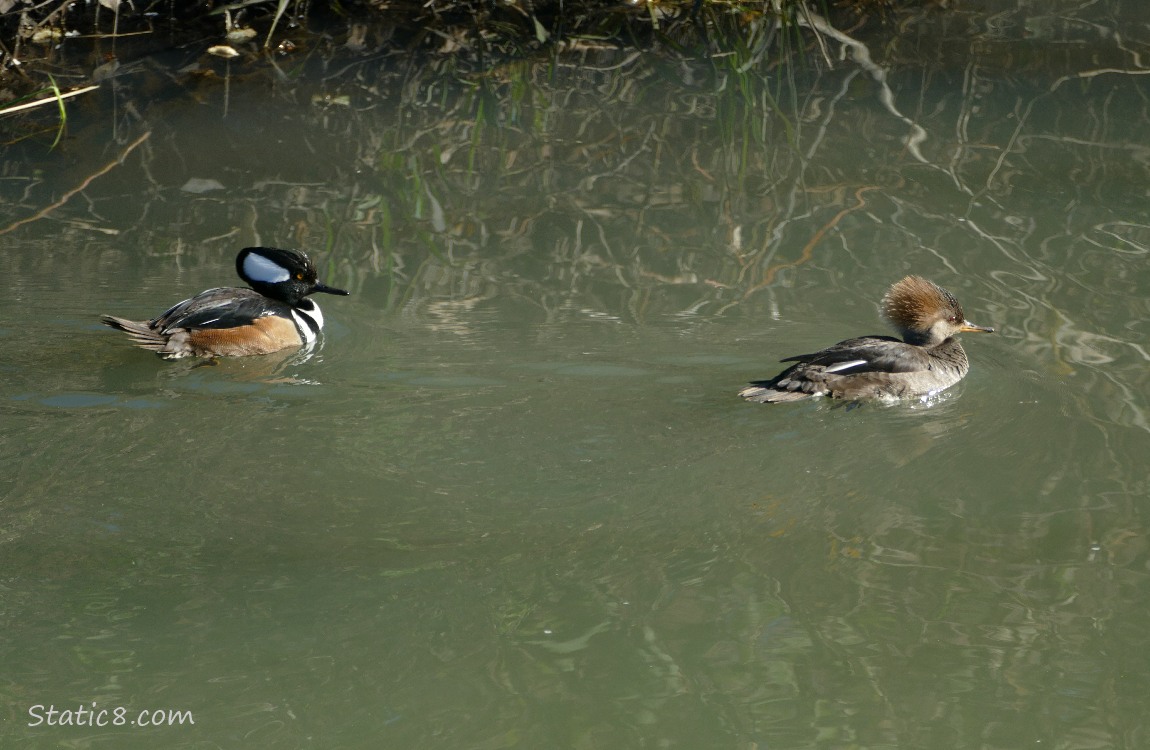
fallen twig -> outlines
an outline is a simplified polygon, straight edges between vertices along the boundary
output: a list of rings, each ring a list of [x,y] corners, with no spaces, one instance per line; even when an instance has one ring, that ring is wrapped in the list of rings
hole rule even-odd
[[[94,84],[83,88],[53,96],[13,106],[0,109],[0,115],[9,114],[29,109],[49,103],[57,103],[62,100],[76,96],[99,88],[99,84]]]

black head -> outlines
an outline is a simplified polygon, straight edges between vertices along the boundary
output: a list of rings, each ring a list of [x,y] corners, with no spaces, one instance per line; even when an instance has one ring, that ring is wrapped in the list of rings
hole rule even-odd
[[[348,291],[327,286],[317,280],[317,270],[307,255],[298,251],[264,247],[249,247],[240,251],[236,260],[237,274],[256,291],[266,296],[293,305],[312,293],[320,292],[338,295],[349,295]]]

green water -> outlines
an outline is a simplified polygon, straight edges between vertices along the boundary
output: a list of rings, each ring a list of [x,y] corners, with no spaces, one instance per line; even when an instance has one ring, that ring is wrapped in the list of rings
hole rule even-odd
[[[123,163],[49,216],[2,236],[0,345],[0,742],[4,747],[599,748],[1144,748],[1148,739],[1150,578],[1147,501],[1150,284],[1144,76],[1109,74],[1053,85],[1063,75],[1122,64],[1122,50],[1097,39],[1087,11],[1068,27],[1014,16],[974,26],[985,57],[968,69],[940,42],[922,41],[917,65],[891,60],[889,80],[901,111],[928,131],[919,159],[906,148],[910,127],[879,103],[875,81],[847,63],[807,80],[790,141],[777,115],[722,96],[718,82],[604,89],[615,72],[536,82],[535,97],[473,140],[464,91],[432,87],[412,105],[360,99],[361,109],[315,109],[257,77],[220,90],[134,101],[142,121],[117,119],[132,84],[76,115],[62,151],[26,142],[3,180],[5,226],[54,201],[150,130]],[[921,273],[956,293],[970,319],[999,333],[965,339],[974,369],[959,386],[933,402],[843,409],[826,402],[773,407],[743,403],[734,395],[745,381],[775,374],[780,358],[881,328],[876,301],[904,273]],[[101,312],[144,318],[201,289],[233,283],[234,251],[254,242],[305,247],[350,298],[320,297],[329,326],[322,349],[307,361],[248,359],[203,366],[162,362],[96,322]],[[125,714],[126,726],[47,722],[47,708]],[[133,727],[142,710],[189,711],[195,724]],[[181,191],[190,178],[218,179],[224,191]]]

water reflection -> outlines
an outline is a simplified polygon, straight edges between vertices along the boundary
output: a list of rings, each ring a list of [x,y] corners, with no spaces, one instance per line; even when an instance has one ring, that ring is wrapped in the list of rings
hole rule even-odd
[[[74,138],[56,153],[17,143],[0,184],[0,225],[30,217],[116,158],[145,130],[153,135],[60,208],[5,235],[0,274],[7,282],[0,395],[0,553],[4,582],[5,738],[31,745],[146,747],[221,744],[438,747],[509,746],[862,747],[1139,746],[1149,672],[1136,647],[1146,615],[1147,292],[1141,75],[1131,54],[1145,9],[1109,2],[1126,37],[1101,37],[1089,6],[1054,14],[954,12],[903,19],[916,33],[869,40],[900,111],[928,134],[908,151],[911,128],[882,104],[874,80],[846,60],[790,73],[733,56],[679,65],[623,56],[624,67],[511,65],[486,81],[432,76],[371,58],[334,74],[309,58],[290,82],[253,62],[230,88],[141,65],[70,122]],[[884,333],[874,299],[909,271],[935,278],[1002,334],[967,346],[974,367],[962,384],[932,402],[847,409],[825,402],[786,408],[748,408],[733,393],[788,354],[859,333]],[[95,317],[105,309],[151,309],[229,274],[236,246],[302,246],[320,261],[323,277],[354,292],[330,317],[324,349],[309,359],[224,361],[211,368],[161,362],[100,330]],[[156,729],[105,733],[24,727],[26,706],[55,700],[194,709],[197,734]],[[350,96],[352,107],[312,104],[318,92]],[[214,180],[224,189],[186,191],[189,179]]]

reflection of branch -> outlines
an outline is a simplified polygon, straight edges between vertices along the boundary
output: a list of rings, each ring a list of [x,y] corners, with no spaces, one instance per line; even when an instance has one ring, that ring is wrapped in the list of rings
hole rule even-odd
[[[810,28],[818,34],[823,34],[851,48],[853,61],[868,72],[879,86],[879,99],[884,108],[911,128],[912,133],[907,139],[905,144],[908,151],[915,159],[924,164],[930,164],[919,149],[919,145],[927,139],[927,132],[917,122],[900,112],[894,102],[894,96],[888,83],[885,69],[873,62],[868,47],[863,43],[837,29],[818,14],[810,11],[804,7],[805,12],[800,18],[800,23]]]
[[[864,186],[855,191],[856,204],[841,210],[828,222],[819,228],[804,247],[798,259],[792,262],[782,263],[768,268],[762,281],[749,288],[743,295],[744,299],[756,292],[770,285],[779,271],[788,268],[796,267],[810,260],[812,256],[814,247],[819,243],[829,230],[833,228],[848,214],[865,206],[865,202],[862,197],[863,193],[879,189],[879,186]]]
[[[970,204],[972,207],[975,201],[991,189],[992,183],[1012,152],[1021,135],[1033,108],[1037,101],[1053,93],[1064,83],[1074,80],[1084,80],[1107,74],[1144,75],[1150,74],[1150,70],[1134,69],[1101,68],[1079,72],[1063,76],[1056,80],[1047,91],[1037,96],[1028,103],[1022,114],[1018,117],[1016,126],[1005,147],[1000,150],[999,156],[987,177],[985,186],[972,196]]]
[[[32,216],[19,220],[0,230],[0,235],[10,232],[21,226],[43,218],[52,211],[62,206],[73,196],[84,189],[97,178],[107,173],[123,162],[127,155],[142,143],[150,137],[150,130],[126,147],[119,157],[88,177],[79,185],[66,193],[56,202],[44,208]]]
[[[655,124],[653,121],[645,137],[642,142],[632,155],[625,157],[618,165],[608,171],[586,177],[581,183],[581,187],[589,191],[593,189],[596,181],[600,178],[609,175],[617,174],[622,171],[638,156],[645,151],[647,144],[653,136],[655,129]]]
[[[1061,77],[1052,84],[1049,90],[1052,93],[1064,83],[1070,80],[1085,79],[1093,78],[1101,75],[1108,74],[1143,75],[1150,74],[1150,70],[1138,69],[1127,69],[1103,68],[1101,69],[1089,70],[1067,75]]]
[[[810,28],[815,31],[814,35],[819,48],[828,68],[833,68],[833,63],[826,45],[819,30],[818,23],[812,18],[812,14],[805,1],[800,0],[798,7],[803,17],[805,24]]]

